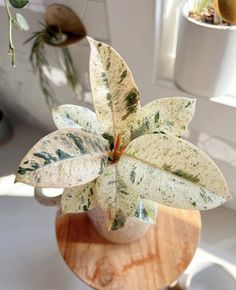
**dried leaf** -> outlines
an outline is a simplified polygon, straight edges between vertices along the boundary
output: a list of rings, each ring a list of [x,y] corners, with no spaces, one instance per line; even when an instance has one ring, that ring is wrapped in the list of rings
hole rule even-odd
[[[200,210],[210,209],[219,206],[227,199],[231,197],[228,192],[225,180],[219,169],[213,161],[202,151],[187,141],[177,138],[173,135],[155,134],[150,134],[138,138],[131,142],[126,151],[119,161],[118,166],[119,172],[121,177],[127,185],[140,193],[142,198],[146,198],[165,205],[173,207],[191,209],[202,209]]]
[[[77,213],[86,212],[96,207],[97,203],[94,190],[94,182],[91,182],[84,185],[78,186],[77,187],[65,188],[64,192],[63,192],[61,200],[62,212],[63,214],[72,213]]]
[[[81,130],[73,128],[66,128],[54,132],[41,139],[27,154],[22,161],[19,168],[16,181],[40,187],[71,187],[81,185],[93,180],[102,173],[106,164],[108,156],[108,142],[101,137],[87,133]]]
[[[152,200],[141,198],[140,199],[138,205],[136,208],[134,215],[137,218],[142,222],[145,223],[154,224],[156,223],[158,207],[157,208],[157,203],[152,201]]]
[[[79,128],[87,132],[95,134],[101,135],[105,132],[104,131],[98,122],[97,118],[95,113],[88,109],[89,108],[79,106],[71,105],[62,105],[53,110],[52,113],[54,122],[58,129],[65,128]]]
[[[139,194],[130,188],[126,186],[119,176],[117,169],[117,165],[114,164],[107,167],[103,172],[96,180],[96,198],[98,203],[101,208],[108,212],[108,229],[116,230],[122,227],[126,222],[128,217],[133,216],[134,213],[139,200]]]
[[[91,48],[90,63],[90,81],[93,95],[95,110],[99,121],[106,132],[113,136],[120,134],[122,138],[127,128],[127,123],[131,123],[135,118],[136,113],[140,108],[139,100],[140,98],[139,92],[134,82],[134,80],[130,70],[127,65],[118,53],[111,47],[103,43],[94,40],[90,38],[88,39]],[[123,140],[123,145],[126,145],[127,140]]]
[[[193,117],[195,109],[195,99],[184,98],[180,97],[175,97],[173,98],[167,98],[159,99],[149,103],[143,107],[137,116],[136,121],[130,124],[131,132],[131,140],[132,140],[142,135],[153,133],[161,132],[167,134],[173,134],[177,136],[182,136]]]

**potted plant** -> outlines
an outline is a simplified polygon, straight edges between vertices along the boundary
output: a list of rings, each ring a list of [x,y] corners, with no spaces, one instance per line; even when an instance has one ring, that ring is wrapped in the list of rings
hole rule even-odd
[[[58,130],[41,139],[26,155],[21,162],[17,174],[16,181],[25,183],[39,188],[46,187],[65,188],[61,198],[62,214],[87,212],[100,233],[107,239],[116,242],[129,242],[139,238],[147,231],[150,223],[156,223],[157,203],[177,208],[207,210],[219,206],[231,197],[229,193],[223,176],[216,164],[203,152],[195,146],[181,138],[193,116],[195,108],[195,99],[176,97],[156,100],[141,108],[139,91],[135,84],[130,70],[124,61],[113,48],[101,42],[88,38],[91,47],[90,66],[90,79],[96,114],[88,109],[72,105],[62,105],[53,111],[53,118]]]
[[[175,68],[174,79],[177,85],[185,91],[196,95],[210,97],[224,95],[231,92],[235,86],[236,64],[235,56],[236,46],[236,14],[236,1],[218,0],[204,0],[196,1],[190,0],[185,2],[180,9],[178,35]]]

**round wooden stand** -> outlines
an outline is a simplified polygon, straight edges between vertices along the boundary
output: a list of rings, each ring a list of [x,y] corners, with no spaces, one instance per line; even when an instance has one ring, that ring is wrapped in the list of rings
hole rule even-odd
[[[103,239],[97,232],[86,214],[71,215],[62,217],[58,215],[56,221],[56,232],[59,249],[66,263],[73,272],[82,280],[95,289],[110,290],[129,290],[133,289],[138,290],[156,290],[167,286],[178,278],[178,277],[186,268],[189,264],[193,256],[198,245],[200,235],[201,221],[200,215],[198,211],[192,211],[169,208],[163,206],[159,206],[157,222],[142,239],[130,244],[117,244],[111,243]]]

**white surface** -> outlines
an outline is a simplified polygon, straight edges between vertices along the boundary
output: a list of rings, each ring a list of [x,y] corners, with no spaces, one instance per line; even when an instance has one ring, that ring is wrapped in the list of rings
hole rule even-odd
[[[0,243],[0,290],[85,290],[92,289],[85,285],[70,272],[59,253],[55,238],[54,223],[56,210],[52,208],[47,208],[40,205],[32,198],[22,197],[0,197],[0,230],[1,234]]]

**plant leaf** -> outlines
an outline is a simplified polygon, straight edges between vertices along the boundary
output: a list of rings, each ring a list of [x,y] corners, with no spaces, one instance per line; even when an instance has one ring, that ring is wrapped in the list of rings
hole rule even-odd
[[[132,140],[142,135],[160,132],[168,134],[173,134],[177,136],[182,136],[193,117],[195,110],[195,99],[184,98],[180,97],[175,97],[173,98],[165,98],[156,100],[144,106],[139,113],[135,122],[130,125],[131,129],[131,140]]]
[[[141,198],[140,199],[135,211],[134,216],[142,222],[144,223],[155,224],[156,222],[157,216],[157,212],[158,206],[157,208],[157,203],[152,201],[152,200]]]
[[[65,128],[54,132],[41,139],[27,154],[22,161],[18,170],[16,181],[40,187],[71,187],[81,185],[93,180],[102,173],[106,164],[108,156],[108,142],[101,137],[87,133],[81,130],[73,128]]]
[[[62,210],[62,214],[73,213],[77,213],[86,212],[96,207],[97,203],[94,190],[94,182],[91,182],[84,185],[78,186],[77,187],[65,188],[65,189],[62,195],[61,202]]]
[[[25,7],[29,1],[27,0],[9,0],[10,4],[15,8],[19,9]]]
[[[88,109],[89,108],[79,106],[71,105],[62,105],[53,110],[52,113],[54,122],[58,129],[65,128],[79,128],[85,131],[94,134],[101,135],[105,132],[104,131],[99,124],[95,113]]]
[[[211,159],[202,151],[187,141],[177,138],[173,135],[157,134],[150,134],[138,138],[131,142],[123,155],[120,159],[118,165],[119,172],[121,177],[127,185],[140,193],[142,198],[146,198],[165,205],[178,208],[195,209],[210,209],[218,206],[231,197],[228,192],[225,180],[219,169]]]
[[[94,103],[96,113],[99,121],[106,132],[113,136],[120,134],[123,145],[126,145],[126,140],[123,140],[124,133],[127,129],[127,123],[131,123],[135,118],[136,113],[140,108],[140,102],[139,104],[140,94],[134,82],[134,80],[130,70],[127,65],[118,53],[111,47],[103,43],[94,40],[90,38],[87,38],[90,44],[91,49],[90,62],[90,80]]]
[[[20,29],[21,30],[27,31],[29,30],[29,26],[25,18],[20,13],[16,13],[16,17],[15,21],[16,21],[18,26]]]
[[[108,229],[116,230],[122,227],[126,222],[128,217],[133,216],[135,210],[139,200],[139,194],[130,188],[126,186],[119,176],[117,169],[117,165],[114,164],[107,167],[103,172],[96,180],[96,198],[98,203],[101,208],[108,212]]]

